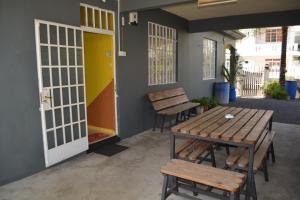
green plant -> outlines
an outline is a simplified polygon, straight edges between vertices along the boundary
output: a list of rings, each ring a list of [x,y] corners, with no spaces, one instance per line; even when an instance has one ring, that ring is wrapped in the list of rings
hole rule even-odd
[[[242,61],[240,60],[240,56],[236,53],[236,49],[232,46],[231,45],[229,46],[230,52],[230,63],[229,70],[225,65],[224,63],[222,66],[222,74],[227,81],[228,81],[231,86],[234,86],[236,81],[237,76],[240,69],[242,69]]]
[[[207,97],[203,97],[201,98],[192,100],[192,102],[198,103],[202,106],[205,107],[209,105],[209,98]]]
[[[217,106],[218,106],[219,103],[218,102],[215,97],[211,97],[213,98],[210,98],[209,105],[209,109],[211,109]]]
[[[266,96],[276,99],[287,99],[288,95],[285,89],[285,88],[282,87],[278,82],[274,81],[272,81],[272,82],[268,84],[264,87],[264,91],[266,95]]]

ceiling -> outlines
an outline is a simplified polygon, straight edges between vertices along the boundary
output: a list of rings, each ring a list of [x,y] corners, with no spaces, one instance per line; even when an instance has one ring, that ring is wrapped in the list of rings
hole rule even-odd
[[[237,3],[207,7],[199,8],[197,6],[197,0],[193,3],[182,4],[161,8],[164,10],[171,13],[189,20],[207,19],[212,18],[229,16],[250,14],[259,13],[273,12],[280,11],[295,10],[300,9],[300,0],[239,0]]]

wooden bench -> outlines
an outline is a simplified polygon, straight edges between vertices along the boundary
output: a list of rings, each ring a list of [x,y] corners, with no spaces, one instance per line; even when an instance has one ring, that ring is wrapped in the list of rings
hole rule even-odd
[[[196,163],[202,163],[203,161],[207,161],[211,162],[213,167],[216,167],[216,163],[214,153],[213,145],[210,143],[197,140],[189,139],[191,140],[187,140],[180,145],[176,150],[175,152],[176,158]],[[208,159],[208,156],[210,156],[210,159]]]
[[[245,182],[246,176],[240,173],[224,170],[201,164],[197,164],[181,160],[173,159],[165,165],[161,167],[161,172],[164,176],[164,180],[161,199],[164,200],[171,194],[173,193],[177,195],[189,198],[195,198],[187,194],[178,192],[178,188],[183,188],[189,190],[193,192],[200,193],[219,198],[224,200],[224,195],[222,195],[215,193],[211,190],[204,190],[198,187],[197,188],[197,184],[203,185],[211,188],[221,190],[227,193],[233,193],[236,200],[238,200],[240,195],[240,191]],[[197,183],[190,186],[184,183],[178,182],[179,178],[180,179],[194,183]],[[171,180],[173,177],[173,185]]]
[[[154,92],[148,93],[148,97],[153,107],[156,112],[155,114],[154,125],[153,130],[155,130],[157,121],[157,116],[162,116],[162,119],[161,132],[163,132],[165,120],[166,115],[167,116],[172,116],[177,115],[176,121],[178,122],[178,118],[180,114],[184,113],[184,112],[196,107],[200,105],[199,104],[190,102],[183,88],[175,88],[177,89],[172,89]]]
[[[270,152],[272,156],[272,161],[275,162],[275,156],[273,144],[273,139],[275,135],[275,131],[271,131],[265,130],[263,133],[255,146],[255,151],[253,167],[254,172],[256,172],[262,167],[264,172],[265,180],[265,181],[269,181],[267,166],[267,157]],[[230,155],[227,159],[226,161],[226,165],[231,168],[235,167],[239,169],[246,170],[247,170],[248,162],[248,149],[242,148],[236,148]]]

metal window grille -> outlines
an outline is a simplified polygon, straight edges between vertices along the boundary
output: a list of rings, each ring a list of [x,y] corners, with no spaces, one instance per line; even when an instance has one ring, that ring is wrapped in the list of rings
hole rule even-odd
[[[217,45],[216,41],[211,40],[207,39],[203,39],[203,80],[215,79],[216,77],[216,49]]]
[[[149,22],[148,25],[148,85],[158,85],[174,83],[176,82],[176,60],[177,56],[176,54],[177,50],[176,37],[176,30],[172,28],[165,26],[160,25],[155,23]]]

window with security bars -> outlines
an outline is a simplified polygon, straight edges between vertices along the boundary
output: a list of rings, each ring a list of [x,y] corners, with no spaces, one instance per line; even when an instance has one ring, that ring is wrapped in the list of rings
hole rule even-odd
[[[216,54],[217,42],[209,39],[203,39],[203,80],[208,80],[217,78],[216,77]]]
[[[148,24],[148,85],[158,85],[174,83],[176,82],[176,62],[177,58],[176,51],[177,53],[176,29],[150,22]]]
[[[275,28],[271,29],[266,29],[265,41],[268,42],[281,42],[282,40],[282,29],[280,28]]]

